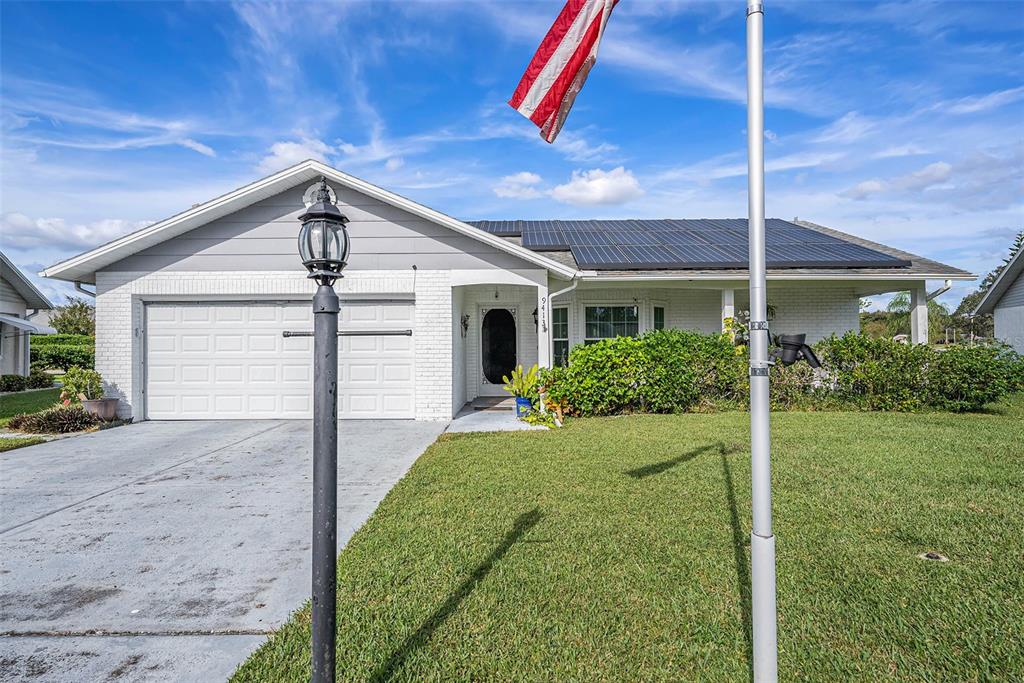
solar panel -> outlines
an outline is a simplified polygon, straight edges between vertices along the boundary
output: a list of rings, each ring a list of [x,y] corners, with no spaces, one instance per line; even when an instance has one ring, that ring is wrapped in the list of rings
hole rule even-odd
[[[492,234],[504,236],[521,235],[523,247],[539,251],[571,251],[579,267],[597,269],[722,268],[746,268],[748,259],[747,219],[729,219],[646,219],[612,220],[498,221],[477,221],[470,224]],[[766,219],[766,265],[776,268],[825,267],[842,268],[909,266],[908,261],[821,231],[779,219]]]
[[[529,227],[522,233],[523,246],[530,249],[541,250],[556,250],[563,251],[569,248],[570,244],[560,230],[548,227]]]

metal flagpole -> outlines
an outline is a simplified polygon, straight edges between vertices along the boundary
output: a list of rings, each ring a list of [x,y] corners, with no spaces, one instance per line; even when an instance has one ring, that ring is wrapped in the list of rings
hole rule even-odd
[[[764,182],[763,49],[763,5],[757,0],[747,0],[748,172],[749,289],[750,309],[750,327],[749,331],[752,492],[751,574],[753,659],[753,676],[755,683],[774,683],[777,679],[777,633],[776,610],[775,542],[772,530],[771,491],[768,338],[765,265]]]

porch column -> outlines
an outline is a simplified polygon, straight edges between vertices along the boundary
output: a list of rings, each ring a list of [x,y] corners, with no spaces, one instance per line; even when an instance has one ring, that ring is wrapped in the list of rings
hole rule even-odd
[[[911,307],[910,314],[911,336],[911,343],[916,344],[926,344],[929,342],[928,335],[928,316],[926,283],[922,281],[919,285],[911,290]]]
[[[731,289],[723,289],[721,292],[721,323],[722,331],[726,332],[726,319],[735,317],[735,299],[734,294],[735,290]]]
[[[551,367],[551,357],[552,353],[550,323],[550,304],[547,285],[537,284],[537,293],[537,363],[539,367],[544,368]]]

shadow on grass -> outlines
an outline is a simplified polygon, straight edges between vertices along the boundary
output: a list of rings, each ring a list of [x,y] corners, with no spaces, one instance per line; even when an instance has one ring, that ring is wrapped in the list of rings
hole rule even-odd
[[[492,569],[495,563],[502,559],[509,550],[516,542],[539,522],[543,515],[537,507],[518,517],[497,547],[491,552],[441,605],[411,634],[407,638],[374,673],[369,680],[376,682],[389,681],[410,654],[423,645],[430,639],[435,630],[443,624]]]
[[[731,470],[724,448],[720,454],[723,473],[726,486],[727,502],[729,507],[734,558],[746,646],[747,663],[750,668],[751,680],[753,675],[752,662],[752,615],[751,592],[751,578],[746,550],[747,542],[747,537],[742,528],[739,516]]]
[[[736,452],[739,448],[735,445],[726,446],[722,441],[696,448],[673,458],[639,467],[623,473],[636,479],[640,479],[659,474],[691,460],[703,453],[716,450],[724,456],[729,453]]]

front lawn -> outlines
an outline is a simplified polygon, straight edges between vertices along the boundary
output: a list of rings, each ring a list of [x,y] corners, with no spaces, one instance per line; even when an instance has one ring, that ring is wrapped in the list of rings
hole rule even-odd
[[[8,437],[0,438],[0,452],[8,451],[28,446],[44,443],[46,439],[36,436],[28,436],[26,437]]]
[[[11,418],[17,414],[37,412],[53,405],[59,400],[61,389],[56,387],[51,389],[36,390],[7,394],[0,398],[0,427],[5,427]]]
[[[443,436],[399,483],[339,557],[338,669],[342,680],[569,680],[582,681],[689,680],[742,681],[749,679],[749,439],[746,413],[578,419],[559,431]],[[812,681],[1024,680],[1024,556],[1022,552],[1024,461],[1024,396],[1017,395],[985,414],[789,413],[773,414],[775,518],[778,554],[780,679]],[[307,606],[265,644],[235,673],[234,681],[308,681],[309,617]],[[948,563],[918,559],[926,550],[945,554]]]

